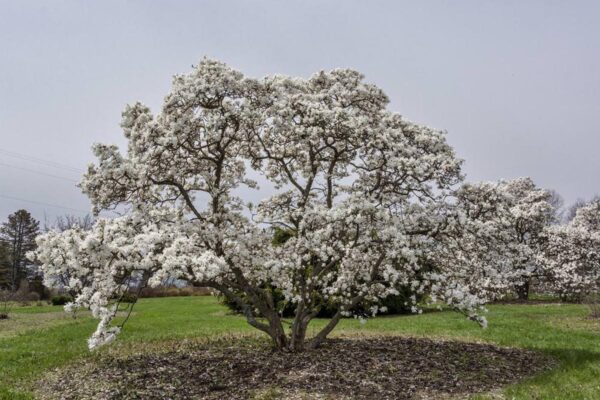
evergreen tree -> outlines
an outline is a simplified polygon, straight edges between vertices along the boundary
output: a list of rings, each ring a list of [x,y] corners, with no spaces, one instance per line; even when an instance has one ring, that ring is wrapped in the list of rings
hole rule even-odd
[[[35,239],[39,232],[39,222],[33,218],[28,211],[22,209],[8,216],[8,222],[3,223],[0,229],[0,239],[7,249],[10,262],[9,261],[8,285],[12,291],[17,291],[20,281],[27,278],[29,262],[26,257],[27,252],[36,249]]]
[[[7,246],[2,242],[0,240],[0,291],[9,287],[10,287],[10,260]]]

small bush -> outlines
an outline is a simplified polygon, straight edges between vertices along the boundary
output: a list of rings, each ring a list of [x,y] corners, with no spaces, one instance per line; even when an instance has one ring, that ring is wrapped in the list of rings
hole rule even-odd
[[[143,289],[138,297],[143,298],[168,297],[196,296],[205,296],[213,294],[208,288],[202,287],[187,286],[180,288],[172,286],[170,287],[162,287],[152,288],[148,287]]]
[[[52,305],[58,306],[59,305],[64,305],[72,301],[73,301],[72,297],[68,295],[59,295],[51,298],[51,301]]]
[[[29,306],[30,302],[39,300],[40,298],[39,294],[31,291],[29,282],[25,279],[22,279],[17,290],[12,294],[13,300],[18,302],[22,306]]]
[[[388,315],[394,315],[409,314],[413,313],[412,308],[412,303],[410,299],[411,295],[415,295],[417,304],[421,303],[425,300],[425,296],[423,294],[419,294],[413,293],[409,288],[405,287],[400,289],[398,295],[392,295],[387,297],[381,301],[381,306],[387,307],[387,311],[383,312],[383,314]]]

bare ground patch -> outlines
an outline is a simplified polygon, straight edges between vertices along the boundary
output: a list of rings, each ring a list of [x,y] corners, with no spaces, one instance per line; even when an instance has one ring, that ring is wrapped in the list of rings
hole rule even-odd
[[[125,357],[108,353],[49,374],[38,385],[38,396],[49,399],[258,399],[379,399],[445,398],[493,390],[533,375],[551,367],[554,363],[545,356],[531,351],[498,347],[493,345],[399,337],[383,337],[362,339],[332,339],[322,349],[298,354],[285,354],[273,352],[262,342],[245,342],[241,345],[208,344],[168,351],[129,355]]]

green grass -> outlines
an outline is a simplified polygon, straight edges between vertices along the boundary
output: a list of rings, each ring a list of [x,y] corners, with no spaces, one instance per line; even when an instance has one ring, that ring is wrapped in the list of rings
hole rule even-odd
[[[334,333],[338,335],[352,335],[395,334],[475,341],[538,350],[553,356],[559,361],[559,365],[551,371],[505,389],[503,395],[509,399],[600,399],[600,322],[587,319],[587,308],[577,305],[495,305],[490,307],[488,329],[483,330],[459,314],[451,312],[431,312],[422,315],[374,318],[363,325],[352,319],[342,321]],[[24,307],[15,309],[15,319],[0,322],[0,399],[31,399],[28,389],[41,373],[74,360],[94,356],[86,350],[86,340],[95,328],[96,322],[85,314],[74,320],[63,316],[61,307],[48,306],[44,307]],[[213,297],[178,297],[141,300],[117,342],[103,351],[114,351],[115,346],[121,349],[147,344],[177,341],[183,339],[206,338],[255,332],[241,317],[230,315]],[[318,320],[310,328],[315,330],[326,322]]]

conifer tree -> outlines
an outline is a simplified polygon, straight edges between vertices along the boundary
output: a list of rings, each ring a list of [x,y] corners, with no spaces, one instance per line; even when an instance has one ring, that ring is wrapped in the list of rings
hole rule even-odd
[[[2,242],[0,242],[0,290],[7,289],[10,285],[10,278],[9,280],[10,272],[10,261],[7,246]]]
[[[30,263],[26,257],[26,253],[35,249],[36,246],[35,239],[39,232],[39,222],[33,218],[28,211],[21,209],[10,215],[7,222],[4,222],[0,228],[0,240],[7,250],[9,261],[8,270],[8,285],[11,291],[17,291],[20,282],[28,277],[28,267]]]

